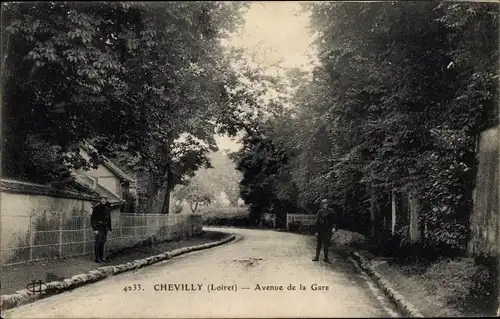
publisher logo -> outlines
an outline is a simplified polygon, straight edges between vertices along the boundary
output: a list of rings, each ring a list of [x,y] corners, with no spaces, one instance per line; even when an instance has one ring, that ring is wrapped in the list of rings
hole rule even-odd
[[[46,283],[41,280],[33,280],[33,281],[29,283],[26,287],[26,289],[30,292],[34,294],[39,294],[45,291],[46,291],[47,287]]]

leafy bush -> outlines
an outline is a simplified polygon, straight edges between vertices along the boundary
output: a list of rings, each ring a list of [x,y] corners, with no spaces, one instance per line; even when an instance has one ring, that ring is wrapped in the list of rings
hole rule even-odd
[[[248,216],[249,213],[248,208],[244,207],[219,207],[209,206],[205,206],[201,208],[199,212],[204,216],[217,217],[227,217],[244,216]]]
[[[298,232],[301,227],[301,223],[298,221],[294,221],[289,223],[289,231],[294,232]]]
[[[248,216],[236,216],[230,217],[214,216],[212,217],[203,217],[203,223],[204,225],[215,226],[222,226],[243,227],[249,227],[254,226],[253,223]]]
[[[313,225],[301,225],[299,229],[300,234],[301,233],[312,234],[315,232],[315,226]]]
[[[290,232],[308,234],[313,234],[314,232],[314,225],[309,225],[301,223],[303,222],[297,221],[292,221],[294,222],[290,222],[288,226]]]
[[[272,220],[266,219],[262,219],[262,227],[267,228],[274,228],[274,222]]]
[[[332,235],[332,243],[343,246],[349,246],[358,247],[363,245],[367,243],[367,238],[363,235],[358,233],[345,230],[336,230]]]
[[[204,207],[200,212],[202,215],[202,221],[204,225],[221,226],[246,227],[254,226],[252,222],[249,217],[249,213],[247,208],[235,207],[220,208],[212,207]]]
[[[178,214],[182,213],[183,209],[182,205],[174,205],[173,209],[172,213],[173,211],[173,214]]]
[[[466,315],[475,316],[494,315],[496,311],[497,287],[496,265],[493,258],[488,262],[483,262],[475,261],[470,258],[461,258],[457,259],[443,259],[426,267],[427,268],[420,276],[430,292],[435,294],[436,297],[446,302],[450,307],[458,309]]]

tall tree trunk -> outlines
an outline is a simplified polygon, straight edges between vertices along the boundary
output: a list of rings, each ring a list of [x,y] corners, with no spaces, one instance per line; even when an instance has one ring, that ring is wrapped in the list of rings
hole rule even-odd
[[[167,174],[166,172],[165,195],[161,212],[163,214],[169,214],[170,199],[170,195],[172,190],[171,183],[171,174],[170,169],[169,167]]]
[[[144,213],[152,213],[153,206],[154,200],[158,192],[158,188],[156,182],[156,178],[155,174],[149,173],[148,184],[148,196],[146,202]]]
[[[169,131],[166,142],[164,148],[164,157],[167,164],[167,170],[165,176],[166,176],[165,191],[165,195],[162,207],[161,214],[169,214],[170,198],[171,191],[173,190],[172,179],[172,174],[170,165],[171,157],[171,146],[173,142],[173,131]]]
[[[375,238],[376,234],[377,227],[376,222],[376,214],[375,195],[373,190],[373,186],[371,187],[370,202],[370,216],[371,230],[370,234],[372,238]]]
[[[197,201],[195,204],[194,202],[194,209],[193,206],[192,202],[190,205],[190,208],[193,214],[195,213],[198,207],[198,203],[199,204]]]
[[[25,157],[23,153],[27,135],[26,125],[26,121],[23,121],[24,113],[17,108],[14,108],[11,101],[15,100],[16,88],[20,87],[16,81],[16,77],[13,77],[11,71],[17,61],[15,55],[9,56],[11,50],[13,45],[11,36],[2,31],[1,38],[1,57],[2,66],[0,70],[1,78],[0,103],[1,117],[1,123],[4,128],[2,142],[3,150],[1,159],[3,176],[10,177],[20,178],[23,174],[24,163]],[[2,30],[7,23],[4,19],[5,15],[4,9],[2,6]]]
[[[371,234],[371,238],[375,239],[375,237],[377,234],[377,223],[376,225],[377,217],[377,206],[376,195],[374,185],[374,175],[372,170],[371,172],[371,180],[372,178],[370,185],[370,214]]]
[[[11,44],[11,36],[6,32],[2,32],[0,36],[1,38],[1,49],[2,67],[0,70],[1,75],[2,87],[2,91],[0,91],[0,98],[3,92],[4,86],[9,76],[10,69],[8,68],[7,59]],[[4,10],[2,7],[1,13],[2,29],[4,30],[10,21],[7,23]]]

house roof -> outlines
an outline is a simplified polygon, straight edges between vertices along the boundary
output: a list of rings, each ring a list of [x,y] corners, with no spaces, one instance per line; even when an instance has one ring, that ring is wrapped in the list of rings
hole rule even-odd
[[[103,161],[103,165],[114,173],[120,178],[125,181],[135,183],[135,180],[122,170],[110,161],[107,157],[103,156],[102,155]],[[97,150],[90,144],[86,142],[82,143],[82,149],[83,147],[86,151],[93,152],[97,152]]]
[[[130,182],[134,182],[136,181],[132,178],[126,173],[114,164],[107,158],[104,158],[104,160],[103,165],[104,165],[109,169],[119,176],[121,178],[126,181]]]

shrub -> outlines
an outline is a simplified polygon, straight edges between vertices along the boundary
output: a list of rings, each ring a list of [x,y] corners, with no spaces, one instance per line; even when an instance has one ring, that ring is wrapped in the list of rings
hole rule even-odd
[[[315,226],[313,225],[301,225],[299,229],[300,234],[301,233],[312,234],[315,232]]]
[[[248,208],[244,207],[224,207],[204,206],[206,207],[202,207],[199,211],[203,216],[212,217],[223,217],[244,216],[248,216],[249,214]]]
[[[421,276],[430,292],[434,292],[437,297],[447,303],[450,307],[458,309],[466,315],[471,316],[476,315],[480,316],[489,315],[494,315],[496,310],[497,288],[497,284],[496,265],[490,259],[486,261],[476,260],[469,258],[459,258],[457,259],[443,259],[438,262],[431,264]]]
[[[301,223],[303,222],[297,221],[292,221],[294,222],[290,222],[288,226],[289,227],[289,231],[292,232],[306,234],[313,234],[315,230],[314,227],[315,229],[314,225],[309,225]]]
[[[365,236],[361,234],[354,232],[343,230],[336,230],[332,235],[332,242],[337,245],[359,247],[367,243],[367,240]]]
[[[475,259],[476,271],[472,277],[472,286],[466,299],[469,308],[476,313],[482,312],[488,315],[494,316],[498,307],[498,267],[497,269],[498,259],[493,257],[486,257],[480,256]]]
[[[173,211],[172,209],[173,214],[178,214],[182,213],[183,209],[182,205],[176,205],[173,207]]]
[[[201,211],[202,215],[202,221],[204,225],[219,226],[248,227],[253,226],[253,222],[249,219],[248,209],[244,208],[234,207],[230,207],[226,208],[207,208]]]
[[[294,221],[289,223],[289,231],[294,232],[299,232],[299,231],[301,227],[302,223],[301,223],[298,221]]]
[[[262,227],[265,228],[274,228],[274,222],[272,220],[264,219],[262,221]]]

